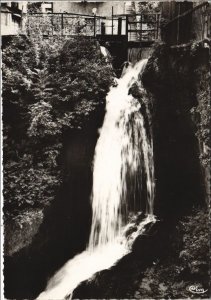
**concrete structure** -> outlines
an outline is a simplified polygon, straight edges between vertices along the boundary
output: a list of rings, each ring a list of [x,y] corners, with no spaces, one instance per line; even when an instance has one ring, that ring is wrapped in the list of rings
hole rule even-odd
[[[1,36],[11,35],[15,35],[18,34],[23,27],[24,25],[23,19],[24,15],[27,11],[27,1],[10,2],[8,1],[6,2],[2,2],[1,5]]]
[[[44,13],[52,13],[53,11],[53,2],[43,2],[41,5],[41,12]]]

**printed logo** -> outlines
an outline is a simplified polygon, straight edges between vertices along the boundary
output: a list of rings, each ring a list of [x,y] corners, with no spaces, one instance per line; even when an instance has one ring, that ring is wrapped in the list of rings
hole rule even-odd
[[[203,294],[207,292],[209,290],[206,290],[203,288],[196,285],[192,285],[188,287],[188,289],[191,293],[198,294]]]

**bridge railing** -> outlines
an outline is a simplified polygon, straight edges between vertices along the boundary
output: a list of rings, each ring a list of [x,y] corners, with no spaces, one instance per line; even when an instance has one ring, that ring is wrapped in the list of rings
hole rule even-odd
[[[52,35],[89,36],[94,37],[98,35],[111,35],[126,36],[129,41],[153,41],[159,39],[160,31],[160,14],[144,14],[122,15],[113,15],[110,17],[106,17],[91,15],[86,15],[71,13],[34,13],[26,15],[26,29],[28,34],[43,35],[47,36]]]
[[[160,26],[161,14],[159,13],[147,13],[143,14],[136,14],[131,16],[127,16],[127,21],[128,27],[127,32],[128,30],[128,40],[131,41],[138,41],[142,42],[143,41],[147,41],[152,42],[159,39],[160,37]]]
[[[123,28],[122,30],[118,30],[119,34],[125,34],[127,37],[128,41],[142,42],[143,41],[154,41],[159,39],[160,37],[160,26],[161,14],[159,13],[145,13],[143,14],[132,14],[114,15],[114,19],[115,17],[118,22],[118,29]]]
[[[95,37],[96,35],[101,33],[101,24],[104,17],[92,15],[87,15],[67,13],[33,13],[27,15],[26,18],[25,27],[28,34],[32,34],[36,35],[41,34],[45,36],[59,35],[80,36],[86,36]]]
[[[197,41],[202,40],[207,38],[211,38],[211,18],[210,3],[206,2],[199,5],[176,17],[164,26],[162,33],[162,38],[167,44],[172,45],[176,45],[185,44],[191,41]]]
[[[101,35],[126,35],[126,17],[110,16],[112,17],[107,17],[102,21],[101,22]]]

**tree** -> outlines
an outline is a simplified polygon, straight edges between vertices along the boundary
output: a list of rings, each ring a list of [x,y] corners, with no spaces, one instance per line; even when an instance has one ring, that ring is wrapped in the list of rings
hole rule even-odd
[[[4,188],[5,210],[10,214],[18,209],[48,205],[53,198],[62,179],[58,161],[62,147],[64,133],[68,130],[75,129],[79,130],[85,126],[98,106],[103,105],[107,93],[113,79],[113,73],[108,62],[101,54],[98,44],[91,39],[81,38],[73,38],[68,41],[60,36],[50,37],[47,41],[41,36],[31,35],[15,37],[12,41],[3,51],[3,104],[4,112],[3,116],[4,134]]]

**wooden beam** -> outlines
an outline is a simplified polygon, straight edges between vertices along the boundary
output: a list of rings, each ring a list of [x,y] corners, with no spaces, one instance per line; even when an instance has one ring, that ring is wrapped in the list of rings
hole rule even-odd
[[[154,29],[139,29],[141,30],[137,29],[132,29],[130,30],[129,28],[128,32],[151,32],[156,31],[155,27]]]
[[[56,15],[61,15],[63,14],[65,17],[70,16],[76,16],[89,17],[94,18],[94,15],[83,14],[75,13],[66,13],[66,12],[64,13],[35,13],[31,12],[33,13],[28,13],[25,15],[35,15],[33,16],[38,15],[38,16],[47,15],[51,16]],[[107,17],[101,16],[97,16],[96,14],[95,18],[107,19],[105,18]]]

